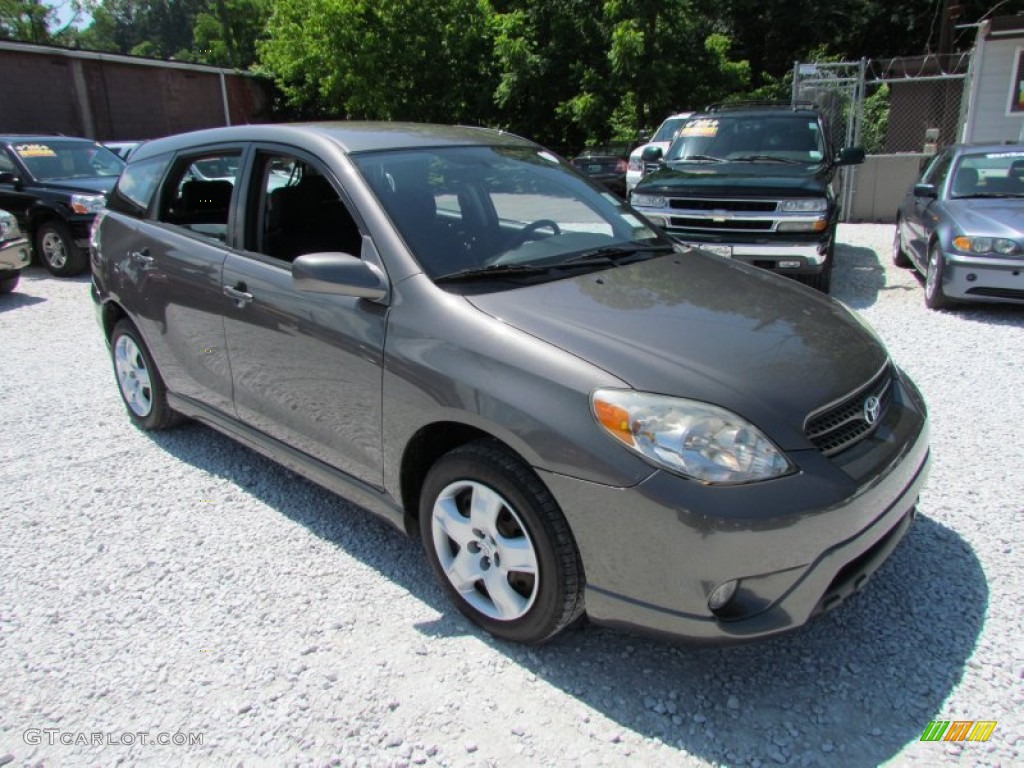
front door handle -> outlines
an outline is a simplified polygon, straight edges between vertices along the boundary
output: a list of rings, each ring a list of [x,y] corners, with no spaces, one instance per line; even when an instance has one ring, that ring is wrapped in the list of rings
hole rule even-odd
[[[234,301],[237,308],[243,308],[253,301],[253,294],[246,292],[246,287],[244,283],[239,283],[236,288],[225,284],[222,289],[224,295],[230,298]]]
[[[145,247],[137,251],[129,251],[127,256],[137,263],[142,264],[148,264],[153,262],[154,257],[150,255],[149,247]]]

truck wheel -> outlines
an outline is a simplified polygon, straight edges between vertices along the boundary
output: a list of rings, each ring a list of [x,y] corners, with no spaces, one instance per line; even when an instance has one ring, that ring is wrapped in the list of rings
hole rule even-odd
[[[828,250],[823,270],[817,274],[800,276],[801,282],[827,295],[830,291],[832,271],[834,266],[834,242]]]
[[[52,219],[42,223],[37,229],[35,237],[36,251],[43,266],[52,274],[59,277],[67,277],[82,273],[88,266],[87,255],[75,245],[69,229],[62,221]]]

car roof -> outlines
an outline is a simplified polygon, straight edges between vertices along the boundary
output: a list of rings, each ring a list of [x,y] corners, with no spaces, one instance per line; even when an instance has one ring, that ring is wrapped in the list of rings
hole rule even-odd
[[[493,129],[465,126],[447,126],[423,123],[336,121],[330,122],[244,125],[208,129],[147,141],[132,156],[133,162],[164,153],[195,147],[240,141],[287,142],[306,141],[327,142],[336,146],[346,153],[452,146],[515,146],[538,147],[533,142],[511,133]]]
[[[701,119],[710,118],[719,119],[725,117],[737,117],[741,118],[760,117],[795,116],[816,120],[820,115],[816,110],[804,108],[792,108],[781,106],[775,108],[726,109],[697,112],[693,113],[692,117]]]
[[[63,141],[82,142],[92,144],[97,144],[95,140],[82,137],[68,136],[57,134],[4,134],[0,136],[0,143],[9,144],[13,143],[28,142]]]
[[[995,154],[1012,153],[1024,153],[1024,144],[985,144],[981,145],[959,144],[954,144],[949,147],[958,154],[979,153],[991,153]]]

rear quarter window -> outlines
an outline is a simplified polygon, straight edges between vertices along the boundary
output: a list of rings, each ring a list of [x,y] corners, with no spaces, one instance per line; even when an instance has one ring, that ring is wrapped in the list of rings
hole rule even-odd
[[[171,159],[170,154],[129,164],[122,173],[108,203],[109,209],[140,218],[144,216]]]

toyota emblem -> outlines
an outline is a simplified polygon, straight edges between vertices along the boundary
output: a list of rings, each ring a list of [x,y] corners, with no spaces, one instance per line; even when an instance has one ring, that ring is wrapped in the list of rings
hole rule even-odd
[[[868,425],[874,425],[877,421],[880,415],[881,405],[879,398],[875,396],[870,396],[864,401],[863,412],[864,419]]]

